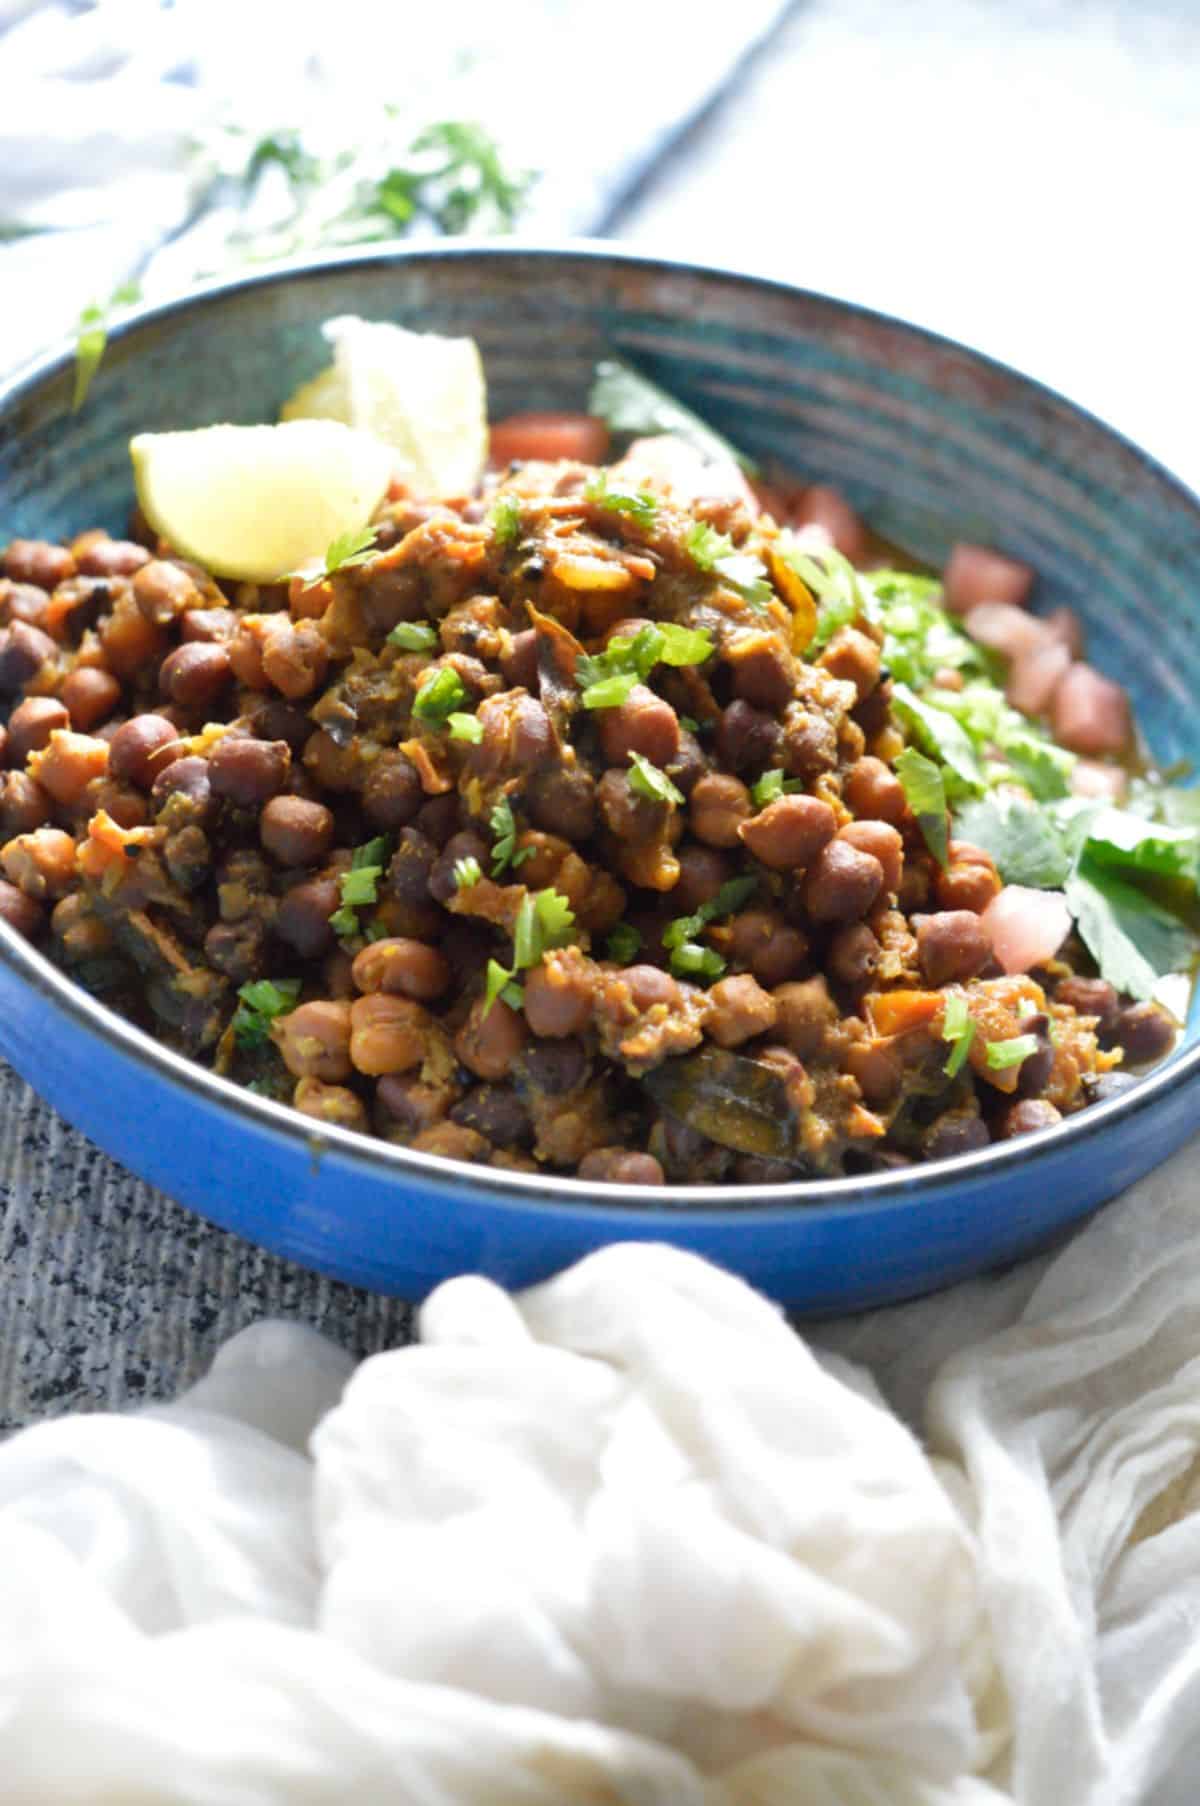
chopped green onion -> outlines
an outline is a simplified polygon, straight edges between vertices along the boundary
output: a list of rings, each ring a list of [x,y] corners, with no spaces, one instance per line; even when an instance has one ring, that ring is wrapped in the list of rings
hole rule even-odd
[[[393,644],[408,652],[420,652],[432,649],[438,642],[438,635],[433,626],[427,622],[399,622],[387,636],[388,643]]]
[[[515,969],[525,969],[535,964],[540,955],[538,944],[537,919],[533,895],[529,894],[522,899],[513,930],[514,964]]]
[[[987,1066],[992,1070],[1003,1070],[1019,1065],[1038,1050],[1038,1037],[1033,1034],[1026,1034],[1005,1040],[985,1043],[985,1054]]]
[[[340,882],[341,898],[343,904],[352,908],[357,908],[377,900],[377,882],[382,868],[378,866],[353,868],[342,874]]]
[[[448,720],[450,738],[474,744],[481,743],[483,736],[483,726],[476,716],[467,713],[455,712],[449,715]]]
[[[620,965],[629,965],[642,946],[642,934],[628,923],[619,923],[612,931],[606,940],[606,952],[609,958]]]
[[[961,993],[954,993],[947,996],[943,1010],[942,1039],[951,1043],[951,1050],[943,1068],[948,1077],[956,1077],[967,1058],[975,1033],[975,1024],[969,1012],[966,997]]]
[[[651,763],[640,753],[634,752],[630,754],[631,764],[629,780],[631,790],[652,801],[682,806],[685,801],[684,795],[665,773]]]
[[[522,1009],[524,1002],[524,988],[514,981],[506,984],[501,993],[501,999],[510,1009],[517,1010]]]
[[[355,911],[352,907],[344,905],[333,913],[329,919],[329,924],[339,938],[349,938],[358,932],[358,920]]]
[[[456,861],[453,868],[453,873],[456,889],[460,891],[471,888],[480,881],[483,875],[479,862],[474,856],[467,856]]]
[[[453,667],[442,666],[417,693],[412,706],[412,714],[426,724],[441,725],[453,714],[467,698],[465,687]]]
[[[749,876],[726,881],[715,895],[690,915],[672,920],[662,934],[663,945],[671,951],[671,967],[680,977],[697,973],[717,978],[724,969],[724,962],[719,960],[720,972],[712,969],[712,961],[720,958],[711,950],[698,945],[696,938],[709,923],[737,911],[758,886],[757,878]],[[711,959],[697,963],[701,954],[711,954]]]

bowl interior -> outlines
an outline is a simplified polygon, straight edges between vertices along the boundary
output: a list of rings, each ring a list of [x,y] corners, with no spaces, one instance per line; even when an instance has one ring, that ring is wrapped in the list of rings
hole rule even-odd
[[[1038,608],[1070,604],[1086,622],[1089,658],[1129,687],[1139,722],[1159,763],[1196,762],[1200,750],[1198,614],[1192,597],[1200,586],[1200,504],[1151,461],[1104,426],[1025,378],[916,329],[825,299],[734,276],[621,258],[603,250],[538,252],[460,247],[408,259],[345,260],[240,286],[219,286],[115,331],[84,410],[72,416],[70,364],[18,387],[6,407],[0,446],[0,533],[60,536],[97,523],[121,531],[132,497],[126,442],[136,431],[273,419],[289,393],[328,361],[319,322],[346,311],[476,338],[485,360],[492,412],[584,406],[596,357],[615,349],[628,355],[766,464],[842,486],[882,534],[936,564],[956,538],[977,538],[1025,559],[1039,571]],[[1200,1009],[1194,1003],[1181,1053],[1200,1039]]]

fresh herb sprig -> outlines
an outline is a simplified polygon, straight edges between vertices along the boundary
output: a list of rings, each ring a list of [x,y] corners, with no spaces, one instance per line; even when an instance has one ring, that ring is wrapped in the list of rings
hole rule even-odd
[[[269,1038],[271,1024],[277,1017],[288,1013],[295,1007],[301,988],[301,979],[291,979],[250,981],[242,985],[238,992],[239,1003],[232,1019],[232,1030],[238,1046],[248,1051],[264,1045]]]
[[[684,540],[685,548],[698,568],[717,576],[745,600],[758,613],[773,599],[774,593],[762,561],[753,554],[738,551],[730,537],[717,531],[709,523],[696,521],[688,529]]]
[[[516,871],[525,860],[532,856],[534,850],[531,846],[516,851],[515,844],[517,827],[511,804],[507,796],[501,796],[494,805],[489,817],[489,822],[494,838],[491,856],[493,878],[499,878],[510,868]]]
[[[497,997],[503,997],[514,1008],[519,1007],[524,995],[515,983],[518,973],[538,965],[546,952],[569,942],[575,923],[575,916],[567,900],[551,888],[528,894],[522,899],[513,928],[513,959],[511,967],[505,968],[495,960],[489,961],[485,986],[483,1017],[488,1014]],[[507,992],[510,986],[518,993],[516,1002]]]
[[[702,944],[699,937],[707,925],[739,910],[757,887],[758,879],[752,875],[726,881],[711,899],[701,905],[692,914],[672,920],[662,934],[662,944],[670,952],[670,968],[677,976],[715,981],[726,970],[726,963],[715,950]]]
[[[310,588],[339,572],[366,564],[378,554],[377,538],[378,528],[369,524],[359,529],[351,529],[335,537],[327,547],[322,566],[318,569],[301,569],[286,573],[289,577],[302,579]]]

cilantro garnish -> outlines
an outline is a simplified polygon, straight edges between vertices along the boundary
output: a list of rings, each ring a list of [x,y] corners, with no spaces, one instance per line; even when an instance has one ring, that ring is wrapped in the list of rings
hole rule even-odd
[[[417,719],[427,724],[440,726],[446,723],[450,715],[458,710],[467,699],[467,692],[457,672],[451,666],[442,666],[418,691],[413,701],[412,712]]]
[[[650,762],[639,753],[630,753],[631,766],[629,777],[630,788],[636,793],[652,801],[682,806],[685,801],[684,795],[664,772]]]
[[[377,886],[388,855],[389,843],[386,836],[378,836],[354,849],[350,868],[341,874],[339,881],[340,906],[328,920],[340,939],[352,936],[359,932],[358,909],[377,901]]]
[[[72,412],[78,412],[83,405],[106,349],[108,321],[113,310],[135,304],[141,297],[140,287],[135,283],[125,283],[115,289],[106,305],[92,304],[84,308],[79,316],[75,358],[75,373],[72,403]]]
[[[961,993],[953,993],[947,996],[944,1004],[941,1038],[951,1044],[951,1050],[945,1062],[943,1069],[947,1076],[952,1078],[958,1075],[967,1058],[975,1035],[975,1025],[968,1009],[966,997]]]
[[[510,801],[506,796],[501,796],[493,807],[488,821],[495,839],[492,851],[492,872],[494,877],[500,877],[510,865],[515,871],[535,850],[529,846],[516,852],[515,843],[517,828]]]
[[[811,554],[804,551],[790,533],[783,533],[775,543],[775,550],[812,593],[818,604],[818,619],[810,650],[813,654],[828,642],[837,631],[861,615],[869,617],[873,610],[873,599],[862,578],[850,561],[831,547]]]
[[[758,467],[694,412],[627,363],[613,358],[598,362],[588,404],[590,412],[604,419],[615,433],[641,437],[669,434],[690,444],[709,461],[724,462],[731,459],[753,476]]]
[[[631,925],[622,922],[615,927],[607,938],[605,949],[609,958],[618,964],[627,965],[631,963],[642,945],[642,934]]]
[[[298,578],[311,588],[337,572],[365,564],[376,556],[378,549],[376,544],[377,528],[370,524],[360,529],[348,531],[335,537],[327,547],[322,567],[316,570],[300,569],[287,573],[289,577]]]
[[[759,610],[772,599],[774,593],[761,560],[752,554],[739,552],[729,536],[721,533],[705,522],[693,522],[685,536],[685,547],[698,568],[718,576],[739,594],[752,608]]]
[[[611,486],[608,471],[600,470],[590,479],[584,489],[585,497],[607,510],[630,518],[644,530],[652,529],[657,519],[659,503],[654,495],[644,489],[635,491]]]
[[[617,707],[624,703],[640,680],[636,672],[628,672],[607,677],[588,685],[583,691],[582,700],[585,707],[591,710]]]
[[[471,888],[481,880],[483,875],[479,862],[474,856],[466,856],[456,861],[453,868],[453,876],[456,887],[459,891]]]
[[[421,652],[429,650],[438,644],[438,634],[430,623],[422,621],[398,623],[387,636],[387,642],[410,652]]]
[[[486,970],[484,1016],[488,1014],[498,997],[514,1010],[522,1008],[524,1000],[523,988],[514,981],[512,972],[493,958],[488,961]]]
[[[752,875],[726,881],[715,895],[689,916],[673,919],[662,934],[662,943],[670,952],[670,968],[679,976],[696,976],[715,979],[725,970],[725,963],[715,951],[699,943],[698,937],[707,925],[738,910],[757,887],[758,879]]]
[[[794,794],[804,789],[802,780],[786,778],[782,769],[775,768],[767,771],[751,786],[751,797],[757,809],[761,809],[786,794]]]
[[[271,1022],[277,1017],[290,1012],[295,1006],[301,987],[301,979],[256,980],[243,984],[238,991],[239,1004],[232,1019],[232,1029],[238,1045],[247,1051],[261,1046],[268,1040]]]
[[[584,706],[590,709],[618,706],[625,701],[636,683],[646,681],[654,667],[660,662],[676,668],[703,664],[716,650],[710,635],[703,629],[691,629],[672,623],[655,623],[642,628],[635,637],[616,636],[600,654],[584,655],[577,659],[575,677],[582,689]]]
[[[483,726],[475,715],[459,712],[453,712],[448,717],[448,721],[450,738],[476,745],[482,743],[483,733]]]
[[[1038,1040],[1035,1034],[1026,1034],[1005,1040],[985,1043],[985,1058],[989,1069],[1000,1071],[1019,1065],[1038,1050]]]
[[[894,770],[901,783],[907,803],[917,821],[927,846],[942,869],[948,865],[948,839],[947,810],[943,775],[938,765],[911,747],[906,747],[894,761]]]
[[[545,952],[568,942],[575,922],[574,914],[567,900],[550,888],[524,896],[518,911],[513,931],[513,965],[508,970],[494,961],[489,963],[483,1015],[487,1015],[496,997],[505,995],[505,987],[522,971],[539,964]],[[513,987],[520,998],[519,987]]]
[[[510,493],[503,493],[496,498],[487,516],[487,523],[497,543],[504,548],[513,544],[520,538],[521,524],[520,504],[516,496]]]

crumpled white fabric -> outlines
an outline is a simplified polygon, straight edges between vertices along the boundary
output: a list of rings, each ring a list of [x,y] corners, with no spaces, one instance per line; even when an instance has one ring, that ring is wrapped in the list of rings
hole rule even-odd
[[[523,1806],[1002,1806],[1190,1806],[1200,1794],[1200,1208],[1190,1150],[1094,1220],[1061,1252],[933,1299],[799,1333],[743,1283],[691,1256],[662,1247],[614,1247],[516,1298],[473,1276],[444,1284],[422,1310],[421,1342],[359,1366],[300,1325],[261,1324],[230,1341],[207,1377],[171,1406],[40,1424],[0,1446],[0,1796],[5,1806],[316,1803]],[[921,1442],[885,1400],[908,1400]]]

